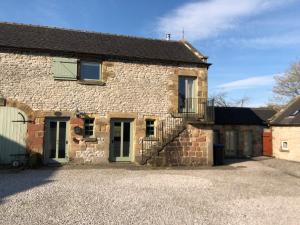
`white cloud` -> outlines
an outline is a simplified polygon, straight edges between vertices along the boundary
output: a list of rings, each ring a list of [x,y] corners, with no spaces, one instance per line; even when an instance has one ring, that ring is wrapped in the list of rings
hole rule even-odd
[[[235,38],[219,39],[214,42],[215,44],[224,46],[232,46],[247,47],[263,49],[266,48],[274,48],[278,47],[296,45],[300,45],[300,33],[291,32],[293,33],[277,34],[279,35],[269,36],[265,36],[250,38]]]
[[[191,41],[195,40],[204,39],[215,36],[222,32],[235,27],[242,18],[255,14],[260,13],[287,3],[294,0],[281,1],[283,0],[244,0],[240,1],[234,0],[206,0],[204,1],[198,1],[185,4],[164,16],[159,18],[157,31],[161,33],[171,33],[173,37],[177,39],[181,38],[182,29],[184,28],[186,37]]]
[[[272,75],[262,76],[257,76],[239,80],[234,81],[226,83],[219,85],[215,88],[220,89],[221,89],[225,91],[229,91],[241,89],[247,89],[259,87],[264,86],[272,86],[274,83],[274,76],[280,74],[276,74]]]

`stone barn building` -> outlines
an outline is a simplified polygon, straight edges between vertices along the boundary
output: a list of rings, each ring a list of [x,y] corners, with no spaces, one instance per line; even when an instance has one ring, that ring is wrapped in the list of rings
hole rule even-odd
[[[81,163],[133,162],[145,164],[186,165],[212,165],[212,141],[213,105],[207,96],[207,81],[209,64],[206,57],[187,42],[150,39],[83,31],[10,23],[0,23],[0,164],[9,164],[17,156],[27,153],[38,153],[45,164],[74,162]]]

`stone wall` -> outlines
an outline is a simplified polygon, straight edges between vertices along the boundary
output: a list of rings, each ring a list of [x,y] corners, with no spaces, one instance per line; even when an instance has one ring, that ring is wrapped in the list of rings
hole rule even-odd
[[[140,114],[166,114],[172,103],[170,99],[174,94],[171,86],[174,86],[176,92],[176,81],[174,84],[172,78],[176,80],[178,76],[178,68],[185,68],[178,66],[173,66],[157,64],[144,64],[136,62],[103,62],[102,71],[107,81],[104,86],[83,85],[76,81],[61,81],[53,79],[52,70],[52,56],[45,54],[35,54],[16,52],[13,53],[3,52],[0,55],[0,89],[2,93],[6,98],[10,98],[26,104],[34,110],[51,111],[74,111],[77,109],[86,113],[97,113],[104,114],[110,112],[136,112]],[[186,66],[186,70],[181,70],[187,74],[200,74],[200,71],[206,71],[206,68],[198,68],[194,66]]]
[[[300,127],[295,127],[289,126],[283,127],[285,126],[279,127],[273,126],[272,129],[272,140],[273,156],[277,158],[282,159],[300,162]],[[288,145],[288,150],[283,150],[281,147],[281,142],[283,141],[287,141]]]
[[[215,125],[214,128],[215,131],[219,131],[220,133],[220,143],[217,144],[221,144],[225,145],[226,140],[225,133],[227,131],[237,131],[238,135],[238,148],[236,153],[236,157],[244,157],[246,156],[244,151],[245,145],[245,136],[246,132],[252,132],[253,136],[252,147],[252,152],[251,156],[261,156],[262,154],[262,145],[263,131],[264,127],[263,126],[253,125]]]
[[[198,97],[207,97],[207,68],[190,65],[169,65],[122,61],[102,61],[102,75],[106,85],[87,85],[78,81],[70,81],[54,80],[52,72],[52,62],[54,55],[41,53],[0,50],[0,93],[10,102],[14,102],[25,105],[34,113],[33,122],[28,125],[28,150],[43,153],[45,129],[45,118],[60,116],[69,118],[70,129],[69,134],[68,154],[71,161],[82,163],[93,163],[108,162],[110,137],[110,119],[115,118],[129,118],[133,120],[134,127],[133,148],[133,162],[140,156],[141,140],[145,135],[145,119],[154,118],[157,122],[174,112],[178,111],[178,79],[179,75],[196,76],[198,80]],[[73,128],[77,126],[83,128],[83,121],[75,116],[76,110],[95,118],[95,139],[91,141],[86,139],[81,135],[76,135]]]
[[[206,126],[198,124],[188,124],[186,129],[172,142],[163,150],[163,154],[165,154],[165,164],[169,166],[176,166],[180,165],[191,166],[209,166],[213,165],[213,147],[212,143],[213,135],[211,126]]]

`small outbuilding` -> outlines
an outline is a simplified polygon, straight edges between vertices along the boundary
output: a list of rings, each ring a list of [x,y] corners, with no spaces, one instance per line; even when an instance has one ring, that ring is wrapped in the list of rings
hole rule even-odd
[[[270,120],[270,124],[272,133],[272,142],[273,156],[277,158],[282,159],[300,162],[300,95],[291,101],[286,107],[279,112]]]
[[[215,107],[215,114],[214,137],[214,144],[220,144],[224,145],[226,158],[241,158],[248,157],[259,156],[263,155],[263,142],[264,135],[268,129],[267,120],[273,116],[276,112],[275,110],[268,108],[258,108],[236,107]]]

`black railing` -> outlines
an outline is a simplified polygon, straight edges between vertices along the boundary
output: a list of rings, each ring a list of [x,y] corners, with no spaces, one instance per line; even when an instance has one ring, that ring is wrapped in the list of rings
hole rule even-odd
[[[142,140],[142,161],[144,161],[153,156],[153,154],[157,154],[169,143],[185,129],[185,118],[178,118],[168,117],[160,122],[155,128],[154,136],[146,137],[145,136]]]
[[[168,117],[160,122],[155,128],[154,135],[149,137],[144,137],[142,140],[142,149],[141,153],[142,159],[142,163],[147,163],[147,160],[154,156],[155,154],[158,155],[160,151],[162,151],[164,147],[175,139],[186,127],[186,123],[192,120],[196,120],[200,122],[209,122],[209,123],[214,121],[214,101],[201,98],[189,98],[179,103],[179,113],[173,113],[172,117]]]
[[[214,120],[214,101],[213,99],[199,98],[188,98],[180,100],[179,101],[178,112],[173,114],[174,117],[179,117],[192,118],[197,119],[204,122],[213,122]]]

